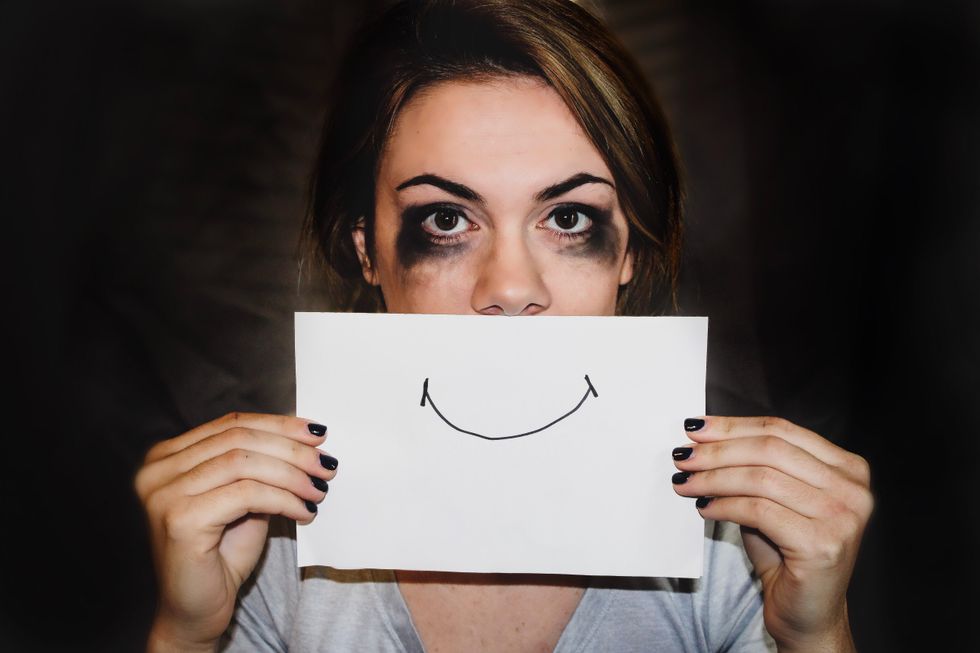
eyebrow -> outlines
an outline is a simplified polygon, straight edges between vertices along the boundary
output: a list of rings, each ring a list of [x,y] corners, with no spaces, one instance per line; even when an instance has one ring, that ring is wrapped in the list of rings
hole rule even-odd
[[[459,198],[485,204],[484,198],[477,192],[462,184],[454,182],[434,174],[421,174],[405,181],[396,187],[397,192],[413,186],[426,185],[431,185],[441,189]],[[558,197],[582,185],[593,183],[600,183],[605,184],[615,189],[614,184],[609,180],[586,173],[577,173],[567,179],[542,190],[534,196],[537,201],[547,201]]]
[[[402,183],[395,190],[400,191],[409,187],[421,185],[431,185],[441,189],[459,198],[485,204],[484,198],[473,190],[462,184],[456,183],[434,174],[423,174],[414,177]]]
[[[561,182],[548,187],[539,192],[534,198],[539,201],[547,201],[558,197],[582,185],[593,183],[600,183],[605,184],[615,189],[613,183],[606,179],[585,173],[579,173]]]

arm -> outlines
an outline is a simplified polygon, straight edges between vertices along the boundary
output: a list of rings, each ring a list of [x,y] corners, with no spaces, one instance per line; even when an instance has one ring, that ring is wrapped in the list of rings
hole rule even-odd
[[[686,428],[695,444],[675,450],[675,465],[682,471],[674,476],[675,491],[684,496],[699,497],[698,510],[707,518],[741,524],[745,549],[762,583],[765,625],[782,652],[854,652],[848,620],[846,594],[861,538],[873,507],[868,466],[865,460],[838,447],[816,434],[779,418],[712,417],[688,421]]]

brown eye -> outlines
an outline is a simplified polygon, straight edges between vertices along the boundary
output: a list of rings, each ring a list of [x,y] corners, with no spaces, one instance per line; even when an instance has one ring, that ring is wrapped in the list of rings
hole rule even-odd
[[[562,209],[554,213],[555,225],[562,230],[571,230],[579,223],[579,213],[570,209]]]
[[[459,211],[451,208],[437,208],[427,215],[421,224],[422,228],[426,231],[436,236],[447,236],[459,234],[466,231],[470,228],[472,223]]]
[[[459,217],[457,213],[449,211],[441,210],[434,214],[434,224],[437,229],[444,231],[452,231],[457,225],[459,221]]]
[[[592,225],[592,219],[584,212],[573,206],[558,207],[550,213],[548,218],[544,223],[544,227],[560,234],[579,234],[588,231]]]

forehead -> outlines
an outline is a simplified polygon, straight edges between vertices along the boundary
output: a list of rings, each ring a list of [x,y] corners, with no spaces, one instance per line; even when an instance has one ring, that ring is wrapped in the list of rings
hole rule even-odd
[[[401,110],[386,148],[381,167],[382,176],[405,177],[425,172],[451,175],[460,180],[493,184],[495,179],[514,181],[518,176],[529,185],[539,187],[554,183],[562,175],[585,171],[608,176],[608,170],[601,156],[556,91],[541,80],[528,77],[507,77],[481,81],[456,81],[439,83],[414,96]]]

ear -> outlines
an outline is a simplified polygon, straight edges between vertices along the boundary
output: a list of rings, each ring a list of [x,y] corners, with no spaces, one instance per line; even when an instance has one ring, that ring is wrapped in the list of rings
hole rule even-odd
[[[351,231],[351,235],[361,267],[363,276],[366,282],[374,286],[380,285],[377,274],[367,250],[366,237],[364,219],[362,218],[356,221]]]
[[[632,279],[634,271],[633,263],[634,261],[634,255],[632,249],[628,247],[621,267],[619,282],[620,285],[625,285]]]

